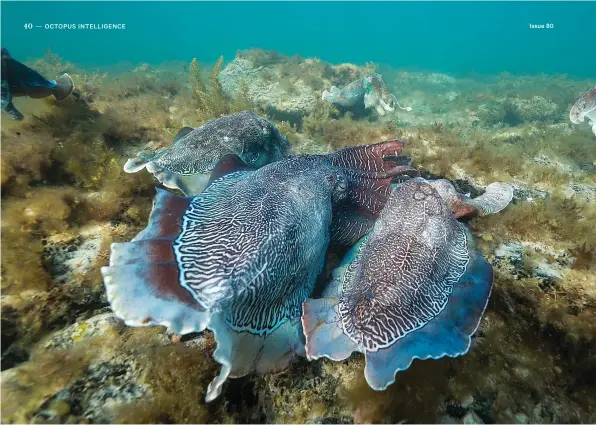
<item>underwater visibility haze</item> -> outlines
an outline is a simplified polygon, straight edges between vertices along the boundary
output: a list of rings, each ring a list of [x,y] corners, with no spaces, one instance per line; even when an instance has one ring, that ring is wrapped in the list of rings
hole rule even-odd
[[[596,59],[589,49],[595,34],[596,2],[48,2],[2,1],[1,224],[1,420],[8,423],[591,423],[596,421]]]

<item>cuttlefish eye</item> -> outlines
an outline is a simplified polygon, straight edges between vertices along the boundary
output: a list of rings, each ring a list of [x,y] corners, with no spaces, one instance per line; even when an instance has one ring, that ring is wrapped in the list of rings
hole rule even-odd
[[[347,189],[347,182],[344,176],[340,175],[341,174],[338,174],[334,175],[330,175],[329,177],[329,181],[332,187],[336,190],[343,192]]]

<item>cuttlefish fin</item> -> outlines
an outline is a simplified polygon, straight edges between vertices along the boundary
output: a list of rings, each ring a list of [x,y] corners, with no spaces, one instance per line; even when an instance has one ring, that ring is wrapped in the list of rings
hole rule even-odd
[[[438,359],[444,357],[457,357],[467,353],[471,344],[471,336],[476,332],[483,314],[487,306],[493,283],[493,274],[492,267],[482,256],[479,252],[474,252],[471,257],[466,271],[455,285],[444,310],[420,329],[407,334],[388,347],[373,351],[365,351],[365,377],[370,387],[378,391],[384,390],[395,381],[395,377],[398,372],[409,368],[415,359]]]
[[[181,220],[189,204],[188,199],[173,195],[166,191],[158,189],[147,227],[129,243],[112,243],[109,266],[101,268],[108,300],[114,313],[129,326],[141,326],[162,325],[178,334],[185,334],[204,330],[208,323],[210,314],[196,301],[191,293],[180,284],[180,272],[173,249],[173,242],[180,232]]]
[[[127,173],[134,173],[140,171],[147,166],[147,163],[152,160],[153,156],[142,152],[139,152],[136,157],[128,159],[124,166],[123,165],[123,170]]]
[[[208,329],[213,331],[217,346],[213,356],[216,361],[222,365],[220,374],[209,384],[205,398],[207,402],[214,401],[221,393],[223,384],[229,377],[236,378],[244,376],[253,371],[260,374],[279,372],[283,370],[291,363],[295,356],[305,356],[304,347],[304,337],[301,324],[300,317],[286,321],[268,335],[259,335],[244,331],[240,332],[235,331],[229,327],[225,320],[225,312],[220,311],[212,315]]]
[[[13,120],[21,120],[24,118],[23,114],[18,111],[11,102],[5,106],[4,110],[10,115]]]

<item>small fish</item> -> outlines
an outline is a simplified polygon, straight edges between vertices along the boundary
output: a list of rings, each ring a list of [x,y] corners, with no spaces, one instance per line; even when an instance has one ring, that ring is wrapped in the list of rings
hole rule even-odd
[[[58,100],[62,100],[72,93],[74,85],[70,76],[66,73],[54,80],[47,80],[39,73],[11,57],[7,49],[2,48],[1,75],[1,103],[2,107],[14,120],[22,120],[23,116],[15,107],[12,102],[13,97],[27,96],[33,98],[43,98],[52,95]]]
[[[583,95],[573,106],[570,111],[570,119],[572,123],[577,124],[582,123],[587,118],[589,123],[592,127],[592,131],[596,136],[596,86]]]

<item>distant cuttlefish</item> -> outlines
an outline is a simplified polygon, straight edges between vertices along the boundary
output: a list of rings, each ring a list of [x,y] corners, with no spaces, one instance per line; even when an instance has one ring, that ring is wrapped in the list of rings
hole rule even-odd
[[[572,123],[577,124],[584,122],[585,118],[587,118],[589,123],[592,127],[592,131],[596,136],[596,86],[595,86],[583,95],[583,97],[578,100],[570,110],[570,119]]]
[[[389,91],[380,74],[372,73],[365,76],[349,84],[341,89],[334,86],[322,93],[322,99],[346,108],[352,108],[363,102],[366,109],[374,108],[380,116],[384,116],[386,112],[393,112],[396,106],[402,110],[411,111],[412,107],[402,107],[395,96]]]
[[[22,120],[23,116],[15,107],[12,102],[12,97],[27,96],[34,98],[43,98],[52,95],[58,100],[64,99],[72,93],[74,86],[72,80],[68,74],[64,74],[55,80],[47,80],[39,73],[11,57],[7,49],[2,48],[1,71],[1,106],[14,120]]]

